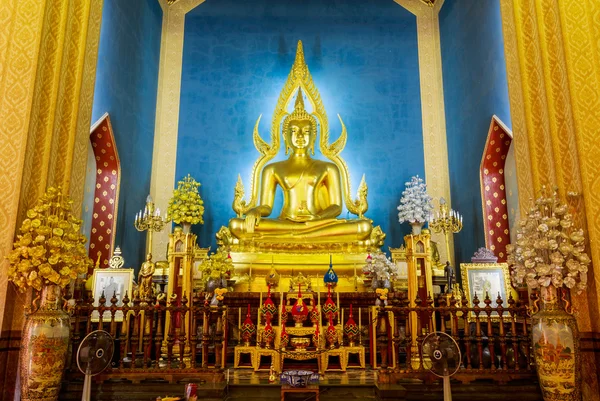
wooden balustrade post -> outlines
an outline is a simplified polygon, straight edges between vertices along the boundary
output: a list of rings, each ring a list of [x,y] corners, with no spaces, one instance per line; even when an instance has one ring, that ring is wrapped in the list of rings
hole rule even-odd
[[[164,327],[165,325],[164,318],[166,307],[166,297],[164,293],[162,293],[157,296],[157,305],[155,306],[156,310],[157,318],[156,333],[154,341],[155,345],[155,360],[153,364],[156,369],[160,367],[161,349],[162,344],[165,339],[164,334]]]
[[[179,368],[183,370],[186,366],[184,360],[184,354],[187,341],[186,332],[186,317],[188,310],[187,306],[188,300],[185,291],[182,296],[180,311],[181,309],[181,326],[178,337],[179,347]]]
[[[376,348],[381,356],[381,365],[380,365],[383,370],[387,369],[388,363],[388,351],[389,347],[388,332],[388,317],[387,312],[384,307],[380,306],[378,309],[377,317],[376,332]]]
[[[98,311],[99,315],[98,330],[103,330],[104,311],[108,308],[105,307],[106,299],[104,292],[102,292],[99,302]]]
[[[453,294],[452,293],[450,300],[450,312],[451,330],[451,334],[457,341],[458,344],[460,340],[458,337],[458,328],[457,301]]]
[[[224,308],[219,307],[215,312],[217,315],[215,333],[215,368],[220,368],[224,367],[224,362],[222,359],[223,344],[224,334],[224,318],[225,312]]]
[[[488,347],[490,355],[491,363],[490,369],[493,371],[496,369],[495,350],[495,340],[492,325],[492,316],[491,318],[492,310],[491,305],[492,301],[489,296],[486,290],[486,294],[484,302],[486,306],[484,307],[487,318],[487,333]]]
[[[78,372],[77,359],[77,351],[80,343],[82,339],[80,329],[81,331],[80,317],[81,309],[81,305],[78,299],[73,310],[74,314],[74,323],[72,331],[72,348],[71,359],[70,372]]]
[[[446,323],[445,323],[447,312],[447,303],[446,299],[442,294],[438,299],[439,310],[440,318],[440,327],[439,331],[446,333]]]
[[[479,300],[475,292],[473,300],[473,311],[475,315],[476,333],[475,332],[477,347],[479,363],[478,369],[483,371],[483,343],[481,326],[480,315],[481,309],[479,306],[480,301]]]
[[[118,300],[116,296],[116,293],[113,293],[113,295],[110,301],[111,305],[109,309],[111,314],[110,335],[114,338],[112,339],[116,338],[117,324],[115,317],[116,312],[118,308],[117,309],[117,304]]]
[[[511,341],[511,345],[513,349],[513,353],[515,358],[515,369],[516,371],[520,370],[519,357],[519,353],[520,351],[518,341],[518,337],[516,325],[517,321],[517,311],[515,305],[515,301],[510,293],[508,301],[509,307],[508,306],[511,323],[511,333],[510,337]]]
[[[88,298],[85,307],[85,309],[87,313],[86,326],[85,330],[85,334],[84,336],[91,331],[92,326],[91,317],[94,310],[94,305],[93,307],[94,299],[92,298]]]
[[[169,327],[167,335],[167,365],[170,370],[172,368],[173,352],[173,348],[175,341],[175,325],[177,308],[176,303],[176,296],[170,299],[168,304],[167,311],[167,315],[169,319]]]
[[[191,330],[190,334],[191,366],[192,369],[196,368],[197,342],[198,344],[197,321],[198,305],[200,305],[201,299],[196,292],[192,298],[192,302],[190,310],[190,320]]]
[[[503,301],[499,293],[496,301],[497,307],[496,305],[496,310],[499,317],[499,338],[501,354],[500,368],[506,371],[507,367],[507,359],[506,354],[507,350],[506,345],[506,340],[504,314]]]
[[[434,322],[435,316],[434,301],[429,292],[427,299],[426,298],[427,308],[427,318],[428,316],[427,332],[430,333],[435,331],[435,324]]]
[[[412,339],[413,338],[413,334],[411,330],[411,308],[408,306],[404,306],[403,309],[405,312],[403,316],[404,317],[406,344],[406,362],[408,371],[413,371],[412,362],[412,354],[413,346],[415,345]]]
[[[395,309],[392,309],[393,323],[393,328],[394,326],[393,333],[392,341],[393,347],[393,351],[397,357],[396,370],[398,369],[399,365],[399,360],[398,356],[400,355],[400,338],[399,321],[397,313],[397,309],[393,308]]]
[[[522,329],[520,338],[519,342],[521,343],[524,350],[525,355],[527,363],[527,370],[531,370],[532,363],[532,359],[530,351],[531,346],[530,341],[530,336],[527,327],[527,307],[524,305],[520,307],[522,319],[522,326],[521,324]]]
[[[424,338],[421,319],[422,319],[422,307],[421,309],[422,300],[417,292],[417,297],[415,301],[416,321],[416,342],[417,352],[419,356],[419,365],[418,370],[421,371],[423,370],[423,365],[422,342]]]
[[[138,348],[140,341],[140,308],[141,300],[139,297],[139,293],[136,292],[134,295],[133,304],[134,320],[133,335],[131,335],[131,350],[131,369],[136,369],[136,360]]]
[[[463,336],[465,345],[465,350],[467,361],[467,369],[472,369],[471,345],[473,340],[471,333],[469,321],[468,317],[471,310],[469,307],[468,301],[464,293],[461,298],[461,308],[464,330]]]
[[[119,361],[119,369],[124,369],[124,359],[126,356],[128,347],[128,343],[130,338],[129,311],[130,310],[129,303],[130,301],[127,292],[126,293],[122,300],[123,305],[121,309],[122,309],[123,313],[123,319],[122,323],[120,340]]]
[[[151,352],[153,336],[154,318],[154,306],[155,298],[149,297],[142,304],[144,309],[143,314],[143,335],[142,339],[143,357],[143,367],[145,368],[149,366],[149,360],[151,357]]]
[[[206,304],[204,307],[203,316],[202,342],[202,367],[207,369],[208,365],[208,357],[209,339],[210,341],[209,332],[210,317],[209,314],[209,308]]]

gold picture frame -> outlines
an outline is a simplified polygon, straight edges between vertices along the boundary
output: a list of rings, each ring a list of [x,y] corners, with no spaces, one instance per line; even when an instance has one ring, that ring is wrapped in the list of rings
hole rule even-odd
[[[499,294],[503,301],[503,307],[507,309],[510,293],[516,300],[516,293],[511,285],[508,263],[460,263],[463,290],[468,301],[470,307],[474,307],[472,302],[476,293],[480,301],[479,305],[482,309],[486,306],[484,302],[487,291],[492,302],[490,306],[494,309],[491,315],[492,321],[499,321],[499,316],[495,310],[497,305],[496,300]],[[480,321],[487,321],[488,317],[486,313],[482,311],[479,315]],[[472,322],[476,320],[474,314],[469,311],[468,321]]]
[[[132,298],[132,293],[134,274],[134,269],[130,268],[119,268],[115,269],[111,268],[101,269],[99,268],[94,270],[92,286],[93,291],[92,294],[94,301],[93,305],[96,307],[99,306],[99,300],[103,292],[106,298],[105,307],[111,307],[110,300],[115,293],[117,300],[116,306],[122,306],[122,300],[125,294]],[[119,322],[123,321],[123,312],[118,310],[115,314],[115,321]],[[99,315],[98,311],[93,311],[91,317],[92,322],[99,322]],[[105,311],[103,315],[103,321],[108,322],[111,318],[111,311]]]

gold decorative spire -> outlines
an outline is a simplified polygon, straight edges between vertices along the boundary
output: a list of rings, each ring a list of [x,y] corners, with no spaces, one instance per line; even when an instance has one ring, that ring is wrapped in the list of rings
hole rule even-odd
[[[304,101],[303,98],[302,90],[303,89],[299,88],[296,99],[294,111],[297,112],[301,111],[305,111]]]
[[[285,130],[289,121],[295,120],[298,121],[304,121],[309,120],[313,123],[313,127],[316,128],[316,122],[315,118],[306,111],[305,108],[302,90],[300,86],[298,89],[297,96],[295,101],[294,110],[290,115],[285,118],[284,122]],[[316,136],[316,130],[315,133]]]
[[[302,42],[300,39],[298,42],[295,60],[292,69],[292,73],[295,79],[302,80],[308,71],[308,68],[305,62]]]

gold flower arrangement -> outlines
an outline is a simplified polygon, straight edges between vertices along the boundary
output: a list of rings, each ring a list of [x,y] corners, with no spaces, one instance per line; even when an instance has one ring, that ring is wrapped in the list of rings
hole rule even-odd
[[[216,279],[229,278],[234,268],[232,260],[227,251],[223,250],[218,250],[217,252],[211,254],[200,264],[199,269],[202,274],[202,285],[204,286],[209,279]]]
[[[204,210],[203,201],[198,192],[198,188],[201,184],[188,174],[183,180],[178,181],[177,189],[173,190],[173,195],[169,202],[167,213],[167,218],[178,224],[184,223],[197,224],[203,224],[203,216]]]
[[[71,213],[72,200],[67,196],[63,195],[61,187],[56,188],[50,187],[33,208],[27,211],[27,218],[23,221],[12,250],[7,257],[10,263],[8,271],[8,278],[22,290],[32,287],[39,291],[45,285],[55,284],[64,287],[80,274],[86,273],[93,265],[93,261],[88,257],[85,245],[86,237],[80,233],[82,221],[74,217]]]
[[[377,288],[375,291],[378,296],[380,300],[387,300],[388,298],[388,294],[389,290],[386,288]]]
[[[568,211],[567,205],[560,202],[556,190],[550,193],[546,187],[542,187],[542,194],[535,202],[534,206],[527,212],[526,218],[521,221],[517,230],[516,244],[507,245],[508,261],[514,268],[511,274],[514,285],[525,283],[532,289],[553,285],[558,288],[565,286],[579,293],[586,288],[588,266],[591,261],[585,250],[585,239],[583,229],[574,227],[573,217]]]
[[[216,297],[216,298],[218,301],[222,301],[224,300],[224,296],[228,291],[228,289],[226,288],[218,288],[214,290]]]

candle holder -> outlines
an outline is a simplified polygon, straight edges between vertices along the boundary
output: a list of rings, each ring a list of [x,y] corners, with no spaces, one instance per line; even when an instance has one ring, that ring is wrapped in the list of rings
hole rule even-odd
[[[147,248],[151,253],[153,241],[153,232],[158,232],[162,230],[166,223],[166,218],[163,218],[160,214],[160,209],[156,208],[151,196],[148,194],[145,207],[143,211],[141,210],[136,215],[134,223],[135,228],[140,232],[147,231]]]
[[[448,207],[448,205],[444,198],[440,198],[440,208],[436,215],[431,214],[429,221],[429,227],[436,233],[443,233],[445,237],[447,259],[452,266],[450,255],[449,235],[455,234],[461,231],[463,227],[462,216],[456,211]]]

